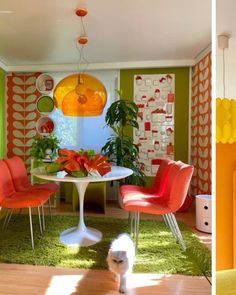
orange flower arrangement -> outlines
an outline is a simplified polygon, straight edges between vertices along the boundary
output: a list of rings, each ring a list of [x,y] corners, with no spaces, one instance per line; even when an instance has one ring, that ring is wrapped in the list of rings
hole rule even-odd
[[[47,166],[47,172],[52,173],[64,170],[69,174],[75,177],[84,177],[89,174],[94,175],[92,174],[103,176],[111,171],[111,164],[107,161],[109,161],[108,157],[104,156],[100,154],[96,154],[94,150],[83,150],[77,151],[66,149],[59,149],[58,154],[59,156],[55,162]]]

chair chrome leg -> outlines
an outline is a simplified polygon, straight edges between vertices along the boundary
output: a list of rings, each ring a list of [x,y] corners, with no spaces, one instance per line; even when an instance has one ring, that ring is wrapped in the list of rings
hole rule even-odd
[[[164,221],[166,226],[169,227],[167,219],[165,215],[162,215]]]
[[[42,230],[41,218],[40,213],[40,207],[37,207],[38,211],[39,225],[41,235],[43,233]]]
[[[44,231],[45,229],[45,222],[44,213],[44,209],[43,205],[41,206],[42,212],[42,227]]]
[[[132,237],[133,231],[133,221],[132,214],[129,210],[129,218],[130,232],[131,237]]]
[[[167,224],[174,238],[176,238],[176,236],[174,232],[173,231],[171,222],[169,217],[168,214],[165,214],[165,219],[166,217]]]
[[[138,245],[139,231],[139,224],[140,216],[140,212],[136,212],[136,239],[135,248],[135,252],[137,255]]]
[[[172,213],[170,213],[171,218],[174,224],[174,226],[176,230],[180,244],[181,244],[183,251],[186,251],[186,245],[180,230],[174,214]]]
[[[34,242],[33,231],[32,220],[31,209],[29,206],[29,216],[30,226],[31,240],[32,247],[34,250]]]
[[[134,237],[134,212],[129,212],[130,216],[130,234],[133,239]]]
[[[132,236],[134,242],[136,238],[136,221],[137,223],[136,216],[136,212],[132,212],[133,218],[133,235]]]
[[[10,214],[8,216],[7,223],[6,221],[5,228],[7,228],[11,219],[14,209],[13,208],[10,212]]]
[[[130,234],[132,237],[132,230],[131,217],[131,213],[132,212],[128,211],[128,224],[130,228]]]
[[[171,218],[170,214],[165,214],[168,224],[173,236],[176,240],[177,244],[178,242],[178,235],[175,228],[174,224]]]
[[[133,233],[132,231],[133,235],[133,241],[135,239],[136,233],[136,212],[132,212],[133,227]]]
[[[4,221],[3,225],[2,226],[2,230],[4,230],[8,217],[10,213],[10,209],[7,209],[6,215]]]
[[[134,227],[133,232],[134,230],[134,239],[136,242],[137,234],[137,225],[138,219],[137,212],[133,212],[134,218]]]
[[[51,201],[50,197],[49,196],[48,202],[49,208],[50,220],[52,220],[52,214]]]

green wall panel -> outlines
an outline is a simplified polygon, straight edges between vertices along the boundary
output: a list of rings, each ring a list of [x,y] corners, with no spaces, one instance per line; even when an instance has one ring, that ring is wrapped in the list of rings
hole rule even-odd
[[[133,95],[134,75],[141,74],[139,75],[150,74],[165,74],[171,73],[175,74],[175,135],[174,139],[175,149],[175,160],[181,160],[187,163],[188,161],[188,143],[189,109],[189,67],[184,67],[180,68],[169,68],[147,69],[142,69],[120,70],[120,88],[123,93],[123,98],[133,100]]]
[[[0,159],[2,159],[5,155],[6,145],[5,126],[5,99],[6,101],[5,94],[5,79],[6,73],[0,67]]]

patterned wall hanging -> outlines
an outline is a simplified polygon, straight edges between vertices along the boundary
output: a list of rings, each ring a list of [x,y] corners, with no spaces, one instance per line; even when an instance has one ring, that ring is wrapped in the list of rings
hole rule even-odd
[[[39,117],[39,114],[36,109],[36,102],[40,94],[37,90],[35,84],[36,84],[36,80],[40,73],[24,74],[16,74],[12,73],[7,76],[7,157],[11,157],[15,155],[21,156],[25,162],[29,171],[30,165],[30,149],[33,139],[36,135],[36,128],[35,130],[36,123]]]
[[[194,174],[192,179],[191,192],[193,195],[202,194],[211,194],[211,54],[208,54],[197,64],[192,68],[192,90],[191,113],[191,162],[195,167]]]
[[[139,118],[138,116],[139,129],[134,131],[134,141],[139,147],[139,152],[140,160],[143,164],[143,170],[147,176],[155,176],[157,170],[159,166],[159,158],[174,158],[174,112],[175,90],[175,74],[159,74],[157,75],[134,75],[134,100],[139,109]]]

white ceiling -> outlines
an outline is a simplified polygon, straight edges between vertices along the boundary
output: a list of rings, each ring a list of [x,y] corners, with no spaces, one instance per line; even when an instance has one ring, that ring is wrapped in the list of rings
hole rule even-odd
[[[233,25],[232,20],[234,20],[235,16],[236,3],[235,0],[217,0],[216,11],[217,15],[216,22],[216,28],[217,34],[231,34],[229,35],[235,34],[236,30],[236,27]]]
[[[19,66],[41,65],[46,66],[69,64],[78,64],[79,55],[76,46],[76,40],[81,31],[79,18],[73,13],[77,7],[82,6],[88,8],[88,14],[84,19],[89,42],[85,49],[85,56],[90,63],[116,63],[139,62],[151,62],[167,60],[186,61],[193,60],[199,52],[208,46],[211,41],[211,0],[96,0],[80,0],[0,0],[0,61],[7,67],[13,69]]]
[[[217,0],[217,4],[216,9],[217,13],[216,14],[216,32],[217,36],[220,35],[226,35],[230,37],[229,42],[229,47],[230,51],[234,52],[234,57],[236,60],[236,30],[235,21],[236,1],[234,0]]]
[[[236,29],[235,22],[236,0],[217,0],[216,13],[216,35],[224,35],[229,36],[229,45],[227,49],[225,49],[224,54],[222,49],[218,48],[218,41],[216,37],[216,96],[222,97],[234,98],[235,100],[236,94],[236,85],[235,81],[236,71]],[[223,60],[225,60],[225,67],[223,61]],[[225,76],[225,81],[223,80]]]

